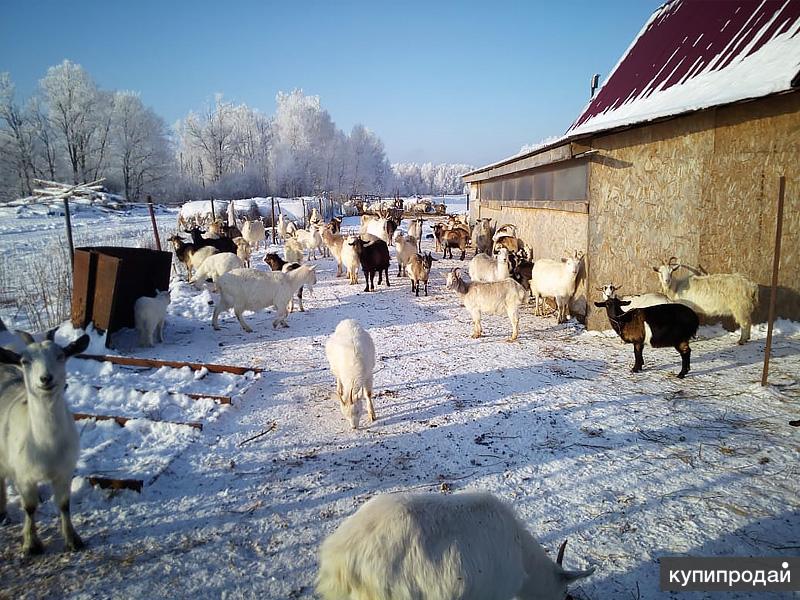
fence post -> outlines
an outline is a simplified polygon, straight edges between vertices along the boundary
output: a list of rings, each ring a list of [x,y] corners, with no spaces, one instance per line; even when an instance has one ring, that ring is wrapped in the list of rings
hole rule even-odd
[[[271,197],[271,205],[272,227],[272,243],[276,245],[276,230],[275,207],[275,202],[274,197]]]
[[[211,223],[213,223],[216,219],[214,205],[214,201],[213,196],[210,200],[211,216]]]
[[[65,215],[66,230],[70,253],[70,257],[71,265],[74,265],[74,248],[72,231],[70,210],[69,205],[69,194],[63,198],[64,203]]]
[[[306,206],[305,199],[301,197],[301,201],[303,209],[303,228],[307,230],[307,219]]]
[[[765,350],[764,365],[762,375],[761,385],[766,387],[768,375],[772,341],[773,325],[775,314],[781,247],[782,229],[783,213],[785,190],[785,176],[781,176],[779,182],[779,191],[777,211],[776,242],[775,240],[773,267],[768,318],[768,326]]]
[[[155,216],[154,211],[153,203],[151,195],[147,195],[147,202],[155,239],[156,245],[157,250],[161,251],[162,249]]]

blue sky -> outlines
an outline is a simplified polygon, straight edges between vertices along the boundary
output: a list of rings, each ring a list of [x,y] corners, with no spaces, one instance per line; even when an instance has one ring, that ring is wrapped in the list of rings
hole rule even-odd
[[[273,114],[275,93],[301,87],[306,94],[318,95],[338,126],[346,131],[361,122],[381,136],[391,161],[463,162],[478,166],[512,155],[523,145],[563,133],[588,100],[590,75],[598,71],[604,79],[651,13],[662,3],[657,0],[579,0],[511,2],[249,2],[108,1],[103,2],[8,0],[0,18],[0,71],[9,71],[21,98],[33,92],[48,67],[67,59],[84,66],[102,89],[134,90],[170,124],[209,102],[216,93]]]

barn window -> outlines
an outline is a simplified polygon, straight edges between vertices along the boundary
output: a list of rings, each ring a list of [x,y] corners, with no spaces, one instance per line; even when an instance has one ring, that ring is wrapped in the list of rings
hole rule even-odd
[[[544,201],[585,201],[588,197],[588,160],[578,160],[544,166],[516,174],[480,182],[480,198],[485,201],[507,202]]]

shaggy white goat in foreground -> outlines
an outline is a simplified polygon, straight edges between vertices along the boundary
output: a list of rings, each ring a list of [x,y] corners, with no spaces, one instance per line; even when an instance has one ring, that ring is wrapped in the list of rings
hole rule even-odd
[[[232,270],[243,266],[242,260],[236,254],[228,252],[223,252],[214,254],[205,259],[201,265],[196,270],[194,276],[190,279],[190,283],[194,284],[201,283],[210,278],[215,285],[220,276]]]
[[[63,348],[51,340],[36,343],[31,336],[24,334],[27,345],[20,353],[0,347],[0,384],[0,522],[4,521],[6,509],[6,494],[5,479],[10,478],[19,494],[26,514],[23,529],[23,553],[36,555],[44,550],[37,533],[34,517],[39,500],[38,483],[46,481],[51,483],[55,501],[60,511],[61,529],[66,549],[73,551],[83,548],[84,544],[72,525],[70,513],[70,486],[80,452],[78,431],[64,399],[66,380],[66,359],[84,351],[91,340],[86,334]]]
[[[144,296],[137,299],[134,305],[134,320],[136,329],[139,335],[139,346],[152,347],[155,339],[160,343],[164,342],[163,332],[168,306],[171,300],[169,290],[158,291],[155,297]]]
[[[336,395],[339,402],[341,411],[353,429],[357,429],[362,411],[361,398],[366,399],[370,421],[376,420],[372,398],[373,390],[373,374],[375,363],[375,350],[373,341],[368,332],[354,319],[347,319],[340,322],[326,344],[325,349],[330,368],[336,380]]]
[[[555,563],[519,520],[511,507],[488,493],[463,493],[450,495],[400,493],[375,496],[343,522],[322,544],[316,590],[326,600],[512,600],[564,600],[568,584],[593,574],[594,568],[583,571],[565,571],[562,566],[564,544]]]
[[[235,269],[221,276],[217,282],[220,297],[215,307],[212,318],[212,325],[215,330],[219,330],[218,318],[220,313],[232,308],[243,329],[247,332],[253,332],[243,318],[244,310],[257,311],[272,306],[276,308],[276,316],[273,322],[273,329],[279,326],[288,327],[286,320],[291,299],[301,286],[306,286],[310,293],[312,287],[316,282],[315,266],[303,265],[291,272],[265,272],[252,269]]]

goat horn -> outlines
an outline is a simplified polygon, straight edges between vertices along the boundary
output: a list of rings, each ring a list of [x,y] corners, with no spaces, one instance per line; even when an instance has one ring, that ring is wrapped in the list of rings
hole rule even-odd
[[[678,261],[677,257],[673,256],[671,257],[670,257],[668,262],[667,263],[669,266],[673,265],[673,261],[675,261],[676,264]]]
[[[562,566],[564,556],[565,548],[567,544],[567,540],[566,538],[559,548],[557,555],[556,564],[560,566]]]

